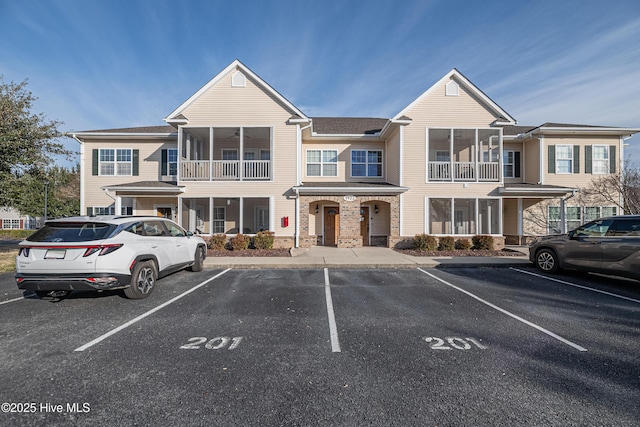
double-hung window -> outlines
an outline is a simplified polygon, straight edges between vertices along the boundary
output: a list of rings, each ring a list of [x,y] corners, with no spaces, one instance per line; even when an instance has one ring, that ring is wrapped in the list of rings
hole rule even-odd
[[[592,174],[605,174],[609,173],[609,147],[605,145],[594,145],[592,148]]]
[[[226,211],[224,207],[213,207],[213,225],[212,229],[213,233],[220,234],[225,234],[225,225]]]
[[[306,159],[307,157],[307,176],[337,176],[338,172],[337,173],[338,155],[337,150],[307,150]]]
[[[168,175],[175,176],[177,175],[178,165],[178,150],[176,149],[168,149],[167,152],[167,157]]]
[[[503,174],[504,178],[515,178],[515,156],[514,151],[509,150],[505,150],[503,153]]]
[[[383,163],[383,155],[381,150],[351,150],[351,177],[382,177]]]
[[[100,175],[109,176],[132,176],[132,149],[99,149],[99,167]]]
[[[556,145],[556,173],[569,174],[573,172],[573,145]]]

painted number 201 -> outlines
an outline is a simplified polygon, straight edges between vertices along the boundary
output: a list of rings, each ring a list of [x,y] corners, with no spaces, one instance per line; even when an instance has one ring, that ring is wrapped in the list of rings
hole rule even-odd
[[[487,349],[487,347],[483,345],[477,340],[474,338],[466,337],[468,338],[448,337],[443,339],[435,337],[424,337],[425,342],[429,343],[431,349],[436,350],[450,350],[454,349],[461,350],[469,350],[475,347],[482,350]]]
[[[226,337],[217,337],[210,339],[203,337],[193,337],[188,339],[188,343],[180,347],[180,349],[200,349],[203,344],[205,349],[216,350],[223,349],[234,350],[239,346],[243,339],[243,337]]]

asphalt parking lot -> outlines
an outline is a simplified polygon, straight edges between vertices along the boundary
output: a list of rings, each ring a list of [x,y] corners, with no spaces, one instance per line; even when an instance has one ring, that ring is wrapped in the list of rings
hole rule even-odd
[[[383,270],[322,269],[306,270],[205,270],[199,273],[181,272],[160,280],[154,293],[146,300],[126,300],[116,292],[97,294],[77,292],[62,300],[43,300],[18,290],[11,274],[0,275],[0,396],[2,425],[374,425],[378,426],[519,425],[638,425],[640,414],[640,283],[623,279],[576,273],[545,277],[532,268],[491,268],[468,268]]]

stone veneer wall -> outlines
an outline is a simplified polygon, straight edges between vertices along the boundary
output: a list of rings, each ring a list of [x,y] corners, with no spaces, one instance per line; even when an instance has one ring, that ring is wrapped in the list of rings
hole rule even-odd
[[[390,219],[389,236],[386,243],[389,248],[390,237],[399,235],[400,218],[399,205],[399,196],[355,196],[355,201],[345,200],[345,196],[316,195],[314,196],[300,196],[300,207],[301,211],[300,220],[300,234],[299,243],[301,247],[310,247],[318,244],[316,235],[309,235],[309,217],[311,213],[310,207],[317,203],[329,201],[339,205],[339,211],[340,219],[337,246],[343,248],[349,248],[360,247],[363,245],[362,238],[360,234],[360,209],[362,204],[367,203],[385,203],[389,204],[390,210]],[[386,237],[382,236],[376,236],[374,242],[380,242]]]

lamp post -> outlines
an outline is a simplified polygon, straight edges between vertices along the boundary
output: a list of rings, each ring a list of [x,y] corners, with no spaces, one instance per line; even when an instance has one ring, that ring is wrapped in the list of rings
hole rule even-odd
[[[45,223],[47,221],[48,201],[48,189],[49,183],[48,181],[44,181],[44,219]]]

